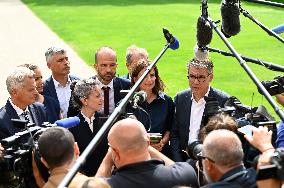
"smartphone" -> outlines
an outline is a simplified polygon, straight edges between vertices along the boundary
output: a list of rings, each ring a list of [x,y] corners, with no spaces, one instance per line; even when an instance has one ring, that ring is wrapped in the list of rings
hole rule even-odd
[[[239,132],[250,137],[252,137],[253,132],[252,131],[254,127],[255,126],[249,125],[245,125],[247,126],[244,126],[240,128],[238,128],[238,132]]]
[[[151,144],[155,144],[159,143],[162,138],[162,135],[159,133],[148,133],[150,136],[150,140]]]

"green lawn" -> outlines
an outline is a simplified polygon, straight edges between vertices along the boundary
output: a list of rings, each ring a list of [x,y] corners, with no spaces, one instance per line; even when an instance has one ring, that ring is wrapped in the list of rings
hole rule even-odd
[[[164,46],[165,42],[162,32],[162,27],[166,27],[180,40],[180,48],[175,51],[168,50],[158,63],[159,71],[163,80],[166,82],[167,88],[166,92],[173,96],[179,91],[188,87],[188,82],[186,76],[186,62],[193,57],[193,48],[195,44],[196,26],[197,17],[200,15],[200,0],[112,0],[23,0],[47,25],[76,50],[81,57],[91,66],[94,61],[94,53],[97,48],[104,45],[109,45],[117,50],[119,67],[117,72],[120,76],[126,73],[125,62],[125,51],[128,46],[132,44],[144,47],[148,50],[151,59],[154,59]],[[239,64],[237,60],[231,57],[225,57],[219,54],[211,53],[210,56],[214,63],[215,78],[212,84],[215,87],[220,88],[237,97],[245,104],[250,105],[252,101],[252,96],[254,92],[253,107],[263,103],[271,112],[273,110],[263,97],[258,93],[255,86],[249,77]],[[229,39],[237,51],[243,55],[264,60],[272,63],[284,65],[283,60],[284,45],[276,39],[267,35],[264,31],[245,17],[241,15],[241,32],[236,36]],[[247,10],[257,19],[270,28],[283,23],[284,21],[284,10],[280,8],[243,2],[242,7]],[[273,72],[260,66],[249,63],[248,64],[260,80],[271,79],[281,73]],[[209,0],[209,14],[216,21],[221,19],[219,5],[221,0]],[[210,46],[228,51],[221,39],[215,32]]]

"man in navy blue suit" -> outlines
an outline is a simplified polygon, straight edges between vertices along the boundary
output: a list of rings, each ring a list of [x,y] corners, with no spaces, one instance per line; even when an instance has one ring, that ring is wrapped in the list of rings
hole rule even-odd
[[[129,80],[122,78],[115,77],[117,65],[117,60],[116,51],[110,47],[106,46],[103,46],[96,51],[95,56],[95,62],[94,67],[97,72],[96,76],[92,77],[93,79],[97,79],[99,82],[99,86],[104,92],[104,104],[102,109],[100,112],[107,116],[113,112],[116,104],[123,98],[123,95],[119,93],[122,90],[126,90],[130,89],[131,84]],[[107,92],[108,96],[107,98],[106,94]]]
[[[53,97],[55,99],[59,102],[63,118],[66,118],[69,106],[69,103],[71,95],[71,91],[70,86],[72,81],[79,79],[79,78],[70,75],[70,63],[67,54],[66,50],[61,48],[55,47],[51,47],[46,51],[45,55],[48,68],[52,71],[52,76],[47,79],[44,83],[43,94],[47,96]]]
[[[224,107],[225,102],[229,99],[229,95],[217,89],[213,88],[209,85],[213,78],[213,65],[212,61],[207,58],[200,60],[195,58],[190,60],[188,64],[188,76],[189,84],[190,88],[180,92],[179,91],[175,97],[176,112],[175,110],[175,124],[172,131],[171,138],[171,145],[173,157],[174,161],[182,161],[186,160],[182,154],[182,150],[185,151],[189,144],[198,141],[198,137],[199,131],[202,125],[201,124],[206,102],[204,96],[214,98],[218,101],[220,107]]]
[[[43,105],[39,103],[35,103],[37,94],[36,86],[34,76],[34,72],[29,69],[25,67],[17,67],[14,71],[9,74],[6,80],[7,89],[10,95],[10,97],[7,101],[6,105],[0,109],[0,140],[8,137],[13,135],[17,132],[21,131],[21,129],[13,125],[11,119],[17,119],[26,120],[39,126],[44,122],[47,121],[46,113]]]

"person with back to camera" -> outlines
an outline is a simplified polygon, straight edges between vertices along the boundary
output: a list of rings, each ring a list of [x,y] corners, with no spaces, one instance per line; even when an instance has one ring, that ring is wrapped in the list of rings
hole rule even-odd
[[[73,135],[67,129],[59,127],[52,127],[43,132],[39,138],[38,143],[39,152],[41,156],[41,160],[50,171],[50,175],[47,182],[43,186],[43,188],[54,188],[58,186],[75,162],[78,157],[80,153],[78,146],[74,139]],[[78,172],[71,181],[68,187],[73,188],[82,187],[85,181],[92,179],[93,181],[97,181],[97,178],[90,178]]]
[[[78,144],[80,150],[82,153],[103,125],[98,119],[103,115],[97,112],[102,108],[103,100],[100,87],[98,82],[93,79],[85,79],[80,81],[73,85],[72,98],[72,102],[75,107],[80,110],[78,116],[80,120],[80,124],[76,126],[69,129],[74,136],[75,140]],[[107,140],[106,135],[98,145],[96,149],[91,153],[82,167],[81,170],[82,173],[88,176],[95,176],[96,172],[108,149]]]
[[[112,188],[127,188],[134,187],[141,188],[147,187],[151,188],[157,187],[170,188],[176,185],[183,185],[195,187],[198,187],[196,175],[193,168],[187,162],[175,163],[167,157],[150,146],[149,136],[146,131],[142,123],[135,119],[127,118],[114,123],[108,134],[109,150],[104,159],[95,177],[99,177],[101,176],[106,178],[105,180],[109,183]],[[116,169],[112,171],[114,164]]]
[[[174,121],[174,104],[170,96],[169,96],[163,92],[165,86],[159,75],[158,68],[155,66],[149,73],[145,78],[141,84],[138,90],[145,92],[147,96],[146,101],[141,104],[140,106],[143,110],[139,108],[133,111],[138,120],[142,122],[150,134],[151,133],[161,133],[162,137],[160,141],[156,143],[151,144],[154,148],[166,155],[166,156],[171,157],[169,145],[170,132],[172,128]],[[131,80],[133,86],[142,75],[151,62],[146,60],[142,59],[132,67]]]
[[[207,188],[219,188],[224,187],[237,188],[241,188],[245,187],[250,188],[256,188],[256,171],[252,168],[246,169],[243,164],[243,151],[241,142],[237,135],[231,131],[223,129],[214,130],[207,135],[204,140],[203,145],[202,153],[199,154],[199,158],[203,161],[202,162],[203,171],[208,184],[202,187]]]

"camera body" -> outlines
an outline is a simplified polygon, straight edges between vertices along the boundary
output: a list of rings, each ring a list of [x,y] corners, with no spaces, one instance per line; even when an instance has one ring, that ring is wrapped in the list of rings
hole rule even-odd
[[[272,155],[272,156],[270,160],[270,164],[265,166],[261,166],[257,174],[257,179],[260,180],[269,179],[271,178],[284,181],[284,148],[279,148],[278,147]]]
[[[276,77],[272,80],[268,80],[260,82],[262,83],[262,84],[266,89],[269,93],[269,94],[273,96],[277,94],[280,94],[284,92],[284,76],[278,76]],[[259,94],[263,94],[259,89],[258,87]]]
[[[5,152],[3,156],[3,160],[1,166],[1,171],[5,171],[13,174],[17,177],[19,185],[26,187],[36,187],[36,185],[33,177],[32,160],[32,152],[34,152],[34,158],[39,169],[44,179],[47,180],[48,176],[47,177],[48,172],[44,165],[40,161],[40,155],[38,151],[37,142],[40,135],[46,130],[50,127],[55,126],[54,124],[44,123],[42,127],[38,126],[34,126],[28,127],[27,125],[25,130],[18,132],[11,136],[1,140],[1,143],[5,150]]]

